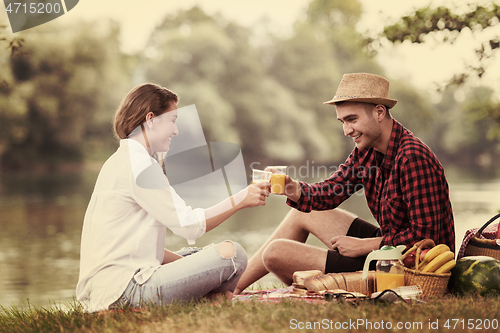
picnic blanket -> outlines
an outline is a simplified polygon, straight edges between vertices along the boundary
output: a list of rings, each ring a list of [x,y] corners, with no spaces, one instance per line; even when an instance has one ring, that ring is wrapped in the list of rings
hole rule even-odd
[[[257,300],[263,302],[267,302],[274,303],[283,301],[284,299],[288,299],[304,301],[308,303],[328,303],[341,301],[357,303],[361,301],[367,300],[383,302],[416,301],[420,301],[419,299],[422,294],[421,288],[417,286],[401,287],[391,290],[385,290],[381,292],[374,293],[370,298],[358,293],[354,293],[339,289],[322,293],[309,291],[305,294],[297,294],[294,290],[293,286],[267,290],[246,290],[239,295],[234,295],[232,301],[246,301]]]
[[[324,296],[318,294],[300,295],[293,293],[294,286],[290,286],[286,288],[280,288],[264,290],[244,290],[241,294],[233,296],[232,301],[248,301],[256,299],[263,302],[279,302],[285,299],[299,299],[311,303],[321,303],[325,302]]]

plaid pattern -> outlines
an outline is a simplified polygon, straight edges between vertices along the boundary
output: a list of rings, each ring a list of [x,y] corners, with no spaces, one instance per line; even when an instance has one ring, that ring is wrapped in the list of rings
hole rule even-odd
[[[319,183],[311,184],[301,182],[302,194],[297,203],[287,200],[288,205],[304,212],[315,210],[326,210],[335,208],[357,191],[363,189],[371,212],[380,225],[383,238],[380,246],[405,244],[408,248],[421,239],[432,238],[437,244],[446,243],[454,252],[455,244],[454,223],[447,182],[441,165],[431,150],[398,122],[394,120],[389,146],[385,155],[371,148],[360,150],[356,147],[343,165],[329,178]]]

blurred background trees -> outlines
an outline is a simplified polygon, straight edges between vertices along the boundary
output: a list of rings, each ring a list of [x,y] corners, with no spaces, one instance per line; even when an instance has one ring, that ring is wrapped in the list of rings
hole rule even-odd
[[[2,134],[2,147],[1,162],[3,170],[50,170],[62,164],[83,162],[86,149],[95,144],[95,136],[109,136],[109,121],[121,97],[118,90],[128,88],[130,80],[125,70],[124,57],[120,52],[118,45],[118,28],[112,24],[105,26],[88,22],[77,24],[77,28],[61,31],[56,37],[52,34],[41,34],[32,39],[28,37],[14,42],[21,45],[15,45],[10,48],[10,54],[3,64],[2,73],[6,73],[7,80],[0,95]]]
[[[500,102],[493,98],[493,90],[486,88],[474,88],[468,92],[464,102],[459,105],[455,102],[452,93],[453,87],[457,88],[476,78],[481,78],[497,60],[498,52],[500,48],[500,35],[492,30],[500,25],[500,4],[491,1],[480,4],[467,4],[457,5],[453,8],[428,6],[419,9],[408,15],[403,16],[397,23],[385,27],[379,38],[367,40],[369,52],[375,52],[387,42],[396,44],[407,42],[418,44],[432,42],[453,44],[465,35],[472,39],[470,53],[475,55],[472,60],[464,66],[464,70],[450,77],[448,83],[444,86],[443,101],[436,106],[441,113],[446,115],[444,132],[439,135],[444,139],[440,148],[450,159],[455,159],[457,152],[462,152],[465,161],[471,163],[475,155],[480,156],[477,160],[482,165],[492,160],[484,156],[494,156],[498,151],[498,141],[500,137]],[[458,130],[451,132],[451,127]]]
[[[489,30],[500,23],[500,5],[490,1],[487,5],[468,4],[461,7],[449,8],[441,6],[436,8],[428,6],[417,10],[409,15],[404,16],[395,24],[386,26],[382,33],[382,37],[393,43],[400,43],[406,41],[413,43],[423,43],[430,40],[437,40],[447,43],[453,43],[462,35],[466,33],[473,34]],[[463,73],[457,73],[450,79],[450,83],[461,84],[471,76],[476,75],[480,77],[484,74],[488,67],[489,63],[494,57],[500,47],[500,35],[494,35],[475,41],[475,46],[470,50],[476,54],[477,64],[468,64]],[[380,39],[371,41],[371,47],[375,49],[380,47]]]
[[[431,146],[443,163],[489,166],[497,159],[499,128],[491,119],[500,120],[499,108],[493,98],[493,92],[483,87],[473,88],[462,101],[455,99],[456,87],[450,86],[443,92],[441,101],[433,104],[427,95],[407,82],[392,80],[372,57],[377,41],[367,41],[355,28],[363,12],[359,1],[312,0],[304,17],[297,21],[291,34],[285,37],[269,33],[257,39],[253,30],[230,21],[219,15],[209,15],[197,7],[166,16],[152,33],[147,46],[142,52],[132,55],[121,53],[119,46],[119,27],[113,23],[80,22],[72,24],[71,28],[60,27],[57,34],[28,35],[15,41],[10,40],[0,31],[0,164],[3,172],[23,170],[53,170],[66,165],[79,165],[90,160],[103,161],[117,146],[111,128],[112,117],[121,100],[134,85],[148,81],[164,85],[181,95],[180,106],[196,104],[207,141],[227,141],[239,144],[248,167],[249,163],[301,165],[306,159],[327,165],[341,163],[353,147],[352,141],[344,137],[333,107],[322,103],[332,98],[344,72],[370,72],[387,77],[391,82],[391,97],[400,100],[391,114]],[[453,31],[455,25],[448,24],[447,17],[456,24],[461,17],[439,10],[424,9],[385,29],[383,37],[392,41],[411,39],[419,42],[423,35],[444,27]],[[494,8],[486,8],[483,18],[493,26],[498,15]],[[499,47],[490,43],[491,51]],[[407,23],[423,21],[421,25]],[[475,27],[479,22],[468,24]]]

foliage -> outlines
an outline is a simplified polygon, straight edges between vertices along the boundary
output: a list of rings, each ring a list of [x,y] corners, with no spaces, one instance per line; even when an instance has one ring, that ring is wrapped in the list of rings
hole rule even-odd
[[[208,141],[231,141],[240,145],[247,162],[298,164],[308,159],[320,163],[341,163],[353,148],[351,140],[344,137],[333,106],[322,103],[332,98],[344,72],[369,72],[385,75],[380,66],[363,51],[363,37],[354,29],[361,16],[361,8],[358,1],[345,2],[336,0],[314,0],[309,4],[305,18],[296,23],[292,34],[287,37],[267,36],[269,42],[255,47],[251,43],[251,31],[219,16],[209,16],[197,7],[167,16],[153,33],[145,54],[146,78],[166,86],[179,93],[183,104],[196,104]],[[392,114],[420,136],[425,136],[434,116],[431,105],[406,82],[392,82],[392,96],[400,100],[400,104]]]
[[[4,72],[8,75],[10,83],[0,96],[0,113],[2,128],[0,141],[4,147],[1,157],[1,166],[8,170],[30,169],[39,167],[50,168],[61,162],[81,162],[83,157],[82,147],[85,142],[92,139],[92,134],[100,131],[104,127],[109,134],[109,119],[118,102],[115,92],[117,87],[123,86],[124,71],[120,66],[120,55],[118,47],[118,27],[114,25],[96,25],[91,22],[76,24],[77,28],[65,31],[61,29],[57,35],[40,33],[36,38],[27,37],[22,39],[22,45],[11,44],[11,53],[8,62],[9,70]]]
[[[391,114],[426,142],[442,158],[459,161],[462,152],[472,156],[480,151],[491,155],[497,143],[493,141],[479,148],[484,136],[483,123],[472,115],[498,119],[498,107],[487,93],[477,104],[458,103],[451,97],[434,106],[407,81],[395,81],[386,75],[379,64],[366,52],[365,39],[355,30],[363,12],[359,1],[312,0],[289,36],[266,35],[263,42],[257,43],[252,29],[227,20],[218,14],[210,16],[197,7],[166,16],[151,35],[146,49],[136,55],[124,55],[119,48],[119,28],[113,23],[75,22],[69,27],[60,27],[52,22],[56,34],[20,34],[12,41],[0,30],[0,53],[0,165],[4,170],[47,169],[64,163],[95,159],[102,161],[116,145],[111,133],[112,116],[122,98],[133,85],[147,81],[155,82],[167,87],[179,94],[183,105],[195,104],[199,113],[207,141],[226,141],[238,144],[248,166],[253,162],[294,165],[310,161],[324,165],[341,163],[353,148],[352,141],[344,136],[333,106],[322,103],[332,98],[344,72],[369,72],[385,76],[391,81],[391,96],[399,101]],[[432,35],[437,28],[447,41],[464,29],[488,29],[496,24],[494,11],[499,8],[492,5],[469,10],[475,15],[455,14],[447,9],[423,9],[402,19],[400,23],[386,28],[385,36],[395,41],[427,35]],[[494,137],[500,128],[487,124],[489,138]],[[489,46],[492,52],[497,49],[494,43]],[[453,130],[458,125],[463,131]]]
[[[422,43],[428,41],[430,36],[443,42],[453,43],[465,30],[473,33],[489,29],[498,25],[500,21],[500,5],[492,2],[486,6],[476,5],[468,5],[466,10],[462,13],[457,13],[450,9],[442,6],[436,8],[426,7],[417,10],[413,13],[402,17],[396,24],[390,25],[385,27],[382,36],[393,43],[408,41],[412,43]],[[468,65],[467,71],[455,75],[449,82],[452,83],[462,84],[472,75],[482,76],[487,68],[487,60],[493,57],[500,47],[500,36],[496,36],[486,41],[480,42],[475,51],[479,64],[475,66],[473,65]],[[372,50],[376,50],[380,46],[381,40],[370,40]]]
[[[167,86],[179,93],[183,102],[187,104],[196,104],[209,141],[231,141],[240,144],[247,161],[262,161],[271,158],[275,161],[297,162],[309,158],[329,160],[333,157],[327,153],[332,150],[324,131],[316,130],[321,122],[311,104],[321,105],[318,95],[329,99],[334,83],[330,74],[316,64],[323,63],[328,70],[333,60],[328,58],[329,50],[313,39],[293,37],[291,41],[277,41],[275,46],[265,51],[269,57],[267,66],[261,61],[259,52],[249,43],[250,34],[248,30],[234,23],[207,16],[197,7],[167,18],[152,35],[150,47],[156,56],[149,60],[148,78]]]
[[[434,147],[435,153],[447,161],[468,166],[494,167],[494,159],[500,143],[497,134],[498,124],[485,117],[487,112],[496,112],[499,104],[492,101],[492,90],[484,87],[477,87],[466,93],[449,86],[443,93],[441,102],[436,105],[436,115],[435,120],[429,128],[430,132],[429,141],[441,143]],[[464,94],[464,102],[458,102],[454,96]]]

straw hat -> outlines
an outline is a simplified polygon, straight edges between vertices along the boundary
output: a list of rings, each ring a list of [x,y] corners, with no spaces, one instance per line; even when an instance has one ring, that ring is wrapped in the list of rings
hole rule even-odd
[[[343,78],[339,85],[336,93],[332,100],[326,102],[323,104],[334,104],[338,102],[346,101],[361,102],[386,105],[385,106],[389,109],[393,107],[398,101],[389,98],[389,82],[384,78],[377,75],[365,73],[353,73],[351,74],[344,74]]]

